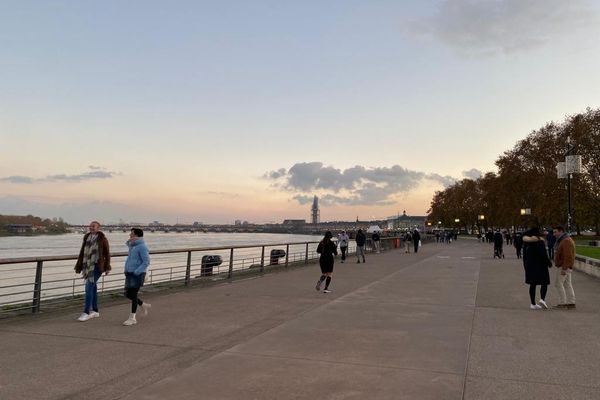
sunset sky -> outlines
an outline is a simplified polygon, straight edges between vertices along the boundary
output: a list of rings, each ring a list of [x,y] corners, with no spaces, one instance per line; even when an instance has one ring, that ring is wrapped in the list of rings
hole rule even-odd
[[[406,210],[409,214],[424,215],[434,192],[459,179],[494,170],[494,159],[534,129],[590,107],[600,107],[600,1],[571,0],[267,1],[10,1],[0,1],[0,214],[34,214],[46,217],[60,216],[76,224],[99,218],[102,222],[139,221],[230,223],[237,219],[255,222],[280,222],[286,218],[309,218],[310,201],[315,193],[321,197],[321,220],[380,219]]]

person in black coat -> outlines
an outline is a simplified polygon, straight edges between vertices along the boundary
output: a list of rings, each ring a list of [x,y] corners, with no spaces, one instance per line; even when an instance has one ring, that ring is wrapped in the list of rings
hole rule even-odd
[[[414,248],[414,252],[417,253],[418,251],[421,238],[419,231],[416,229],[415,229],[412,235],[413,242]]]
[[[494,247],[494,258],[498,257],[499,258],[503,258],[503,238],[502,233],[498,230],[494,233],[493,237]]]
[[[330,293],[329,286],[331,282],[334,265],[334,256],[337,255],[337,245],[332,240],[332,233],[327,230],[323,239],[319,244],[316,251],[320,254],[319,262],[322,274],[316,286],[316,290],[319,291],[321,287],[322,282],[325,281],[324,293]]]
[[[543,236],[538,228],[533,228],[523,234],[523,261],[525,272],[525,283],[530,285],[529,292],[531,305],[530,306],[531,309],[549,308],[545,301],[548,286],[550,283],[549,269],[553,266],[548,256]],[[536,304],[535,298],[537,285],[541,285],[540,296],[540,301]]]
[[[517,258],[520,259],[522,258],[523,238],[523,237],[521,233],[517,233],[515,236],[513,241],[516,252]]]

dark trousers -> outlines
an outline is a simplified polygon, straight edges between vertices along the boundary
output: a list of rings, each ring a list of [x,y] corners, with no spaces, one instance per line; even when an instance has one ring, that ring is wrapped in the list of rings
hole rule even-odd
[[[138,298],[138,293],[140,288],[127,288],[125,292],[126,297],[131,300],[132,303],[131,310],[132,313],[136,313],[138,305],[140,306],[144,303],[143,302],[142,300]]]
[[[553,260],[554,262],[554,248],[555,247],[552,246],[548,247],[548,256],[552,262]]]
[[[346,258],[347,246],[340,246],[341,254],[341,259],[343,262]]]
[[[530,284],[529,295],[530,293],[530,301],[532,305],[536,304],[535,298],[536,292],[536,286],[538,285]],[[547,293],[547,285],[539,285],[541,286],[540,293],[542,301],[543,299],[544,301]]]

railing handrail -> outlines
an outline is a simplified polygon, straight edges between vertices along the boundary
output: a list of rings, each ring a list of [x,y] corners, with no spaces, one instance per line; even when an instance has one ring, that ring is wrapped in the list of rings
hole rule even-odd
[[[230,246],[208,247],[181,248],[175,249],[151,250],[149,254],[170,254],[188,252],[195,252],[218,251],[234,249],[243,249],[261,247],[268,247],[292,245],[318,244],[320,241],[303,241],[299,242],[291,242],[268,244],[260,244],[248,245]],[[31,257],[21,257],[0,259],[0,265],[30,263],[44,261],[56,261],[77,260],[79,256],[78,254],[74,255],[61,255],[53,256]],[[128,255],[128,252],[117,252],[111,253],[111,257],[123,257]],[[401,239],[401,237],[382,237],[381,240],[397,239]],[[349,240],[354,241],[354,239]]]

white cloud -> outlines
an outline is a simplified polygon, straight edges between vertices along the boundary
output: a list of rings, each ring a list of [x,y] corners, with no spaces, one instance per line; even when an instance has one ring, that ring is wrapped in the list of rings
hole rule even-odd
[[[393,204],[395,196],[408,192],[416,187],[425,180],[431,180],[447,186],[452,184],[457,180],[449,176],[444,176],[406,169],[398,165],[387,167],[372,167],[356,166],[343,170],[330,166],[326,166],[320,162],[304,162],[295,164],[286,172],[281,174],[269,172],[264,176],[276,182],[274,186],[288,191],[298,193],[292,198],[302,204],[312,203],[313,196],[306,193],[319,192],[321,203],[325,205],[337,204],[354,205],[386,205]],[[287,171],[282,168],[278,171]]]

